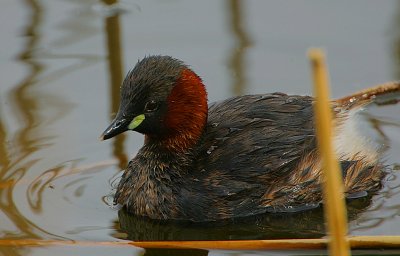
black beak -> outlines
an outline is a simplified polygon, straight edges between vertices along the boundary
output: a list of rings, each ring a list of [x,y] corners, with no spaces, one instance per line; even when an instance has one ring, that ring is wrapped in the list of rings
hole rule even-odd
[[[128,130],[129,121],[127,119],[123,118],[121,118],[117,116],[113,121],[109,127],[104,131],[100,137],[100,140],[106,140],[115,136]]]

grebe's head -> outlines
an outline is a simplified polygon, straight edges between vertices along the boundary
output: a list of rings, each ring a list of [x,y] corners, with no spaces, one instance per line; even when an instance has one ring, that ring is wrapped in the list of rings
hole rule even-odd
[[[119,110],[111,125],[102,133],[101,138],[105,140],[113,137],[127,130],[133,130],[146,135],[147,139],[155,139],[160,140],[167,139],[182,140],[180,141],[171,141],[177,143],[182,147],[188,147],[199,139],[207,120],[207,95],[204,86],[200,77],[195,74],[192,70],[181,61],[168,56],[149,56],[138,62],[132,71],[128,73],[121,88],[121,100]]]

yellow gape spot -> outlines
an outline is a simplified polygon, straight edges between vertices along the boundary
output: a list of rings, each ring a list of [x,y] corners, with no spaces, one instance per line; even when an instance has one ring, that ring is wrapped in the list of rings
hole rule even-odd
[[[145,115],[143,114],[136,116],[131,122],[128,127],[131,131],[132,130],[139,126],[145,119]]]

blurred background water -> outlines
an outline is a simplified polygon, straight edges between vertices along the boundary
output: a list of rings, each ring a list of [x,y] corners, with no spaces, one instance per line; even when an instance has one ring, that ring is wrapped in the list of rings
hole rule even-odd
[[[332,96],[337,97],[386,81],[400,79],[400,1],[306,1],[214,0],[193,1],[127,0],[116,3],[111,0],[2,0],[0,11],[0,238],[5,239],[49,239],[103,241],[115,241],[121,239],[232,239],[291,237],[318,237],[323,235],[323,220],[319,211],[289,217],[275,216],[252,220],[240,225],[218,225],[211,227],[160,225],[130,218],[110,207],[115,179],[144,142],[141,134],[129,133],[110,141],[100,142],[97,138],[109,123],[118,108],[120,84],[126,72],[134,66],[138,59],[150,54],[165,54],[184,60],[202,77],[207,87],[210,102],[234,95],[281,91],[293,94],[311,94],[310,68],[306,56],[307,49],[313,46],[323,47],[327,52],[332,84]],[[389,147],[385,155],[385,161],[391,171],[381,192],[377,196],[352,203],[350,217],[350,234],[355,235],[400,235],[400,159],[400,106],[383,107],[368,110],[369,125],[385,134],[385,142]],[[111,255],[144,255],[141,248],[49,247],[0,247],[0,255]],[[257,255],[261,252],[209,251],[185,251],[194,255]],[[179,255],[167,250],[148,250],[145,255]]]

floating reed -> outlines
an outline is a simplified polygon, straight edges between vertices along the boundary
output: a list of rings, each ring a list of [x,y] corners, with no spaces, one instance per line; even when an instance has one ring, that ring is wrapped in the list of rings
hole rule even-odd
[[[283,250],[304,249],[308,250],[313,249],[326,249],[329,239],[322,238],[320,239],[290,239],[268,240],[244,240],[222,241],[147,241],[143,242],[127,241],[81,241],[59,240],[15,239],[17,240],[7,239],[0,240],[0,246],[6,247],[11,246],[15,246],[19,247],[24,246],[32,247],[45,246],[129,246],[134,246],[144,248],[186,249],[210,249],[233,250]],[[400,249],[400,236],[355,236],[345,238],[350,245],[352,249]]]

